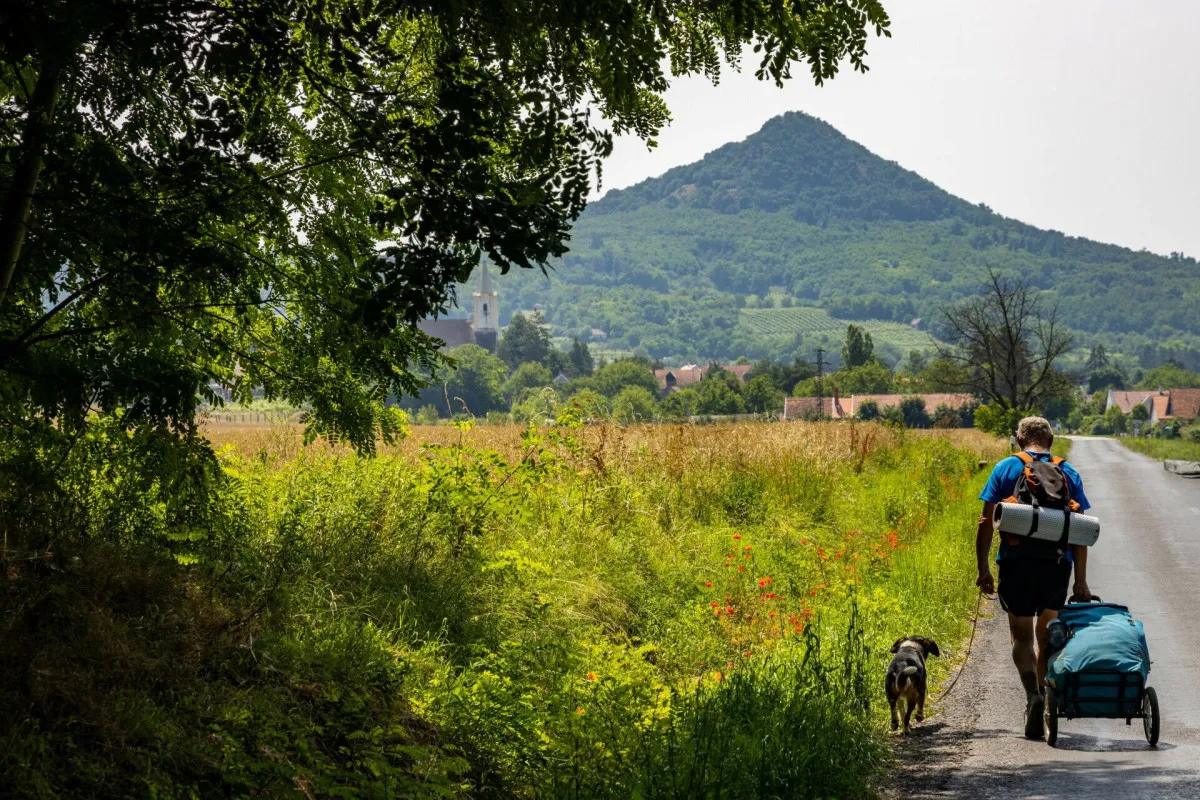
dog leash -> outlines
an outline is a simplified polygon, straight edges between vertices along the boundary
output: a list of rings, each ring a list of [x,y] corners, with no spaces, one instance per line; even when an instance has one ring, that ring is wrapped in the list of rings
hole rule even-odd
[[[958,672],[949,686],[936,698],[935,703],[940,703],[950,692],[954,688],[965,669],[969,661],[971,651],[978,626],[982,602],[984,594],[981,588],[977,597],[977,604],[973,621],[972,632],[969,640],[965,658]]]

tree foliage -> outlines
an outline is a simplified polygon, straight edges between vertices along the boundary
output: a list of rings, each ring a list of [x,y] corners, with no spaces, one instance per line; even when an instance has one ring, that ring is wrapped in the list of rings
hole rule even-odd
[[[865,331],[857,325],[851,324],[847,328],[841,354],[842,361],[844,366],[851,369],[864,366],[872,362],[874,358],[874,346],[870,332]]]
[[[855,417],[860,421],[872,421],[880,417],[880,412],[876,400],[866,400],[859,403],[855,411]]]
[[[657,418],[658,414],[658,405],[655,395],[642,386],[627,386],[618,393],[611,401],[611,408],[612,416],[618,421],[624,423],[649,422]]]
[[[449,415],[468,413],[475,416],[485,416],[488,412],[505,408],[504,390],[507,368],[504,362],[478,345],[467,344],[450,351],[456,366],[442,386],[431,387],[434,397],[440,400],[440,411]]]
[[[516,402],[527,390],[538,389],[550,386],[553,377],[549,369],[541,363],[533,362],[527,362],[520,365],[505,381],[503,391],[510,402]]]
[[[501,336],[495,353],[511,368],[515,369],[526,363],[544,364],[548,361],[552,348],[549,333],[544,326],[540,315],[536,314],[530,319],[523,314],[518,313],[513,315],[510,322]]]
[[[819,6],[717,3],[417,2],[344,0],[13,0],[0,6],[0,386],[6,426],[67,437],[96,411],[114,415],[125,425],[191,430],[200,399],[219,400],[209,385],[230,386],[234,400],[249,400],[253,392],[310,406],[313,431],[347,438],[362,449],[396,428],[380,410],[386,397],[413,393],[441,362],[431,340],[413,327],[418,318],[449,308],[454,288],[484,256],[504,270],[541,266],[565,252],[568,227],[583,208],[613,133],[632,132],[650,141],[666,120],[667,73],[718,76],[723,62],[738,62],[745,42],[757,46],[759,76],[781,82],[802,62],[818,83],[836,74],[843,59],[863,70],[867,33],[887,34],[888,18],[877,0],[837,0]]]
[[[568,352],[568,359],[572,376],[577,377],[590,376],[594,370],[594,362],[588,346],[577,339],[572,340],[571,348]]]
[[[615,397],[623,389],[630,386],[637,386],[645,389],[652,394],[657,394],[658,386],[653,374],[647,366],[636,361],[626,360],[621,360],[608,363],[599,369],[595,374],[593,384],[597,391],[609,398]]]

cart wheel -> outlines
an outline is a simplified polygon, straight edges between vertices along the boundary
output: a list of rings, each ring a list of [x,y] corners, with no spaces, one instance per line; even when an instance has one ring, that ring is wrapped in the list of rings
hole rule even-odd
[[[1049,746],[1055,746],[1057,738],[1058,717],[1057,699],[1053,687],[1046,687],[1044,700],[1043,723],[1044,739]]]
[[[1149,687],[1145,690],[1142,707],[1144,732],[1147,740],[1151,747],[1156,746],[1159,740],[1161,721],[1157,696],[1154,688]]]

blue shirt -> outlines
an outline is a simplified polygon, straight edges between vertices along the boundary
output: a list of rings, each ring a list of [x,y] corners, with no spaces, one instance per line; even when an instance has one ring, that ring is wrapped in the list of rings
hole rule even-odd
[[[1024,469],[1024,463],[1014,455],[1000,461],[993,469],[988,481],[979,497],[983,502],[998,503],[1011,496]],[[1060,466],[1069,484],[1071,498],[1079,504],[1079,511],[1085,511],[1091,506],[1084,492],[1082,480],[1077,471],[1065,460]],[[1010,548],[1007,542],[1007,537],[1002,536],[995,560],[999,561],[1008,556]],[[1025,450],[1027,454],[1041,461],[1050,461],[1052,454]],[[1071,561],[1071,552],[1067,549],[1066,560]]]

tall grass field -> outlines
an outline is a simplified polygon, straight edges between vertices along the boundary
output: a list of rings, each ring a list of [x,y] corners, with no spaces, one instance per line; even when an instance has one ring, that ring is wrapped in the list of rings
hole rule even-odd
[[[218,455],[197,496],[155,479],[99,470],[97,464],[145,464],[148,444],[114,431],[94,431],[71,454],[72,493],[58,506],[54,538],[63,570],[12,564],[1,603],[3,645],[0,658],[0,784],[16,797],[791,798],[870,797],[888,763],[883,675],[894,639],[930,635],[946,657],[930,661],[934,681],[948,674],[975,608],[973,533],[984,469],[1006,450],[982,435],[903,432],[873,425],[752,423],[703,426],[585,426],[564,420],[546,429],[488,426],[412,428],[407,438],[370,459],[321,443],[305,447],[292,424],[210,429]]]

